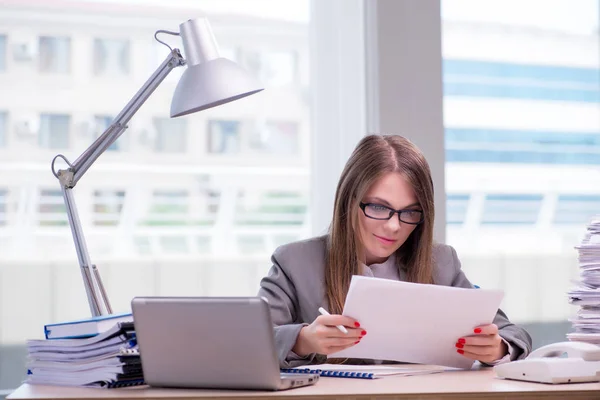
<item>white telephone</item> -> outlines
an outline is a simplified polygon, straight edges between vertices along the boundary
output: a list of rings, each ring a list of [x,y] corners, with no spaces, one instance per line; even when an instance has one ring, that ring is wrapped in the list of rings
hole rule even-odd
[[[600,382],[600,362],[600,346],[583,342],[560,342],[541,347],[534,351],[525,359],[497,365],[493,368],[497,376],[502,378],[547,383]],[[567,357],[560,357],[566,352]]]

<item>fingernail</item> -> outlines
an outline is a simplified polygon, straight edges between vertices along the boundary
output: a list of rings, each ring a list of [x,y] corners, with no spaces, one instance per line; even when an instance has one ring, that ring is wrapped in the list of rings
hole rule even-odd
[[[456,343],[455,347],[456,346],[458,348],[463,348],[464,346],[464,345],[460,343]]]
[[[361,336],[362,334],[363,336],[367,334],[368,333],[364,330],[361,332]]]
[[[356,328],[360,327],[360,323],[359,322],[355,322],[354,324]]]
[[[474,330],[474,334],[475,333],[477,334],[482,332],[483,331],[479,328],[475,328]]]
[[[459,343],[463,344],[467,342],[466,341],[464,338],[459,338],[458,340],[458,344]]]
[[[464,354],[464,350],[459,349],[456,351],[460,354]]]
[[[358,344],[360,341],[361,340],[357,341],[356,340],[355,344]]]

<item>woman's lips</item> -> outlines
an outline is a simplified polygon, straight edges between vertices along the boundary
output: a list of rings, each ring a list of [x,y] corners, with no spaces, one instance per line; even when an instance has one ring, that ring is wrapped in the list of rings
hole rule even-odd
[[[394,243],[396,241],[393,239],[391,239],[383,237],[376,235],[374,235],[380,242],[386,245],[389,245]]]

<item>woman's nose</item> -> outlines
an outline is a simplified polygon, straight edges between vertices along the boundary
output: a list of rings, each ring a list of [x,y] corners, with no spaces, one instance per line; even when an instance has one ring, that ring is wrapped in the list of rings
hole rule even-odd
[[[397,215],[395,213],[386,223],[387,227],[391,230],[395,230],[393,231],[399,230],[401,226],[400,221]]]

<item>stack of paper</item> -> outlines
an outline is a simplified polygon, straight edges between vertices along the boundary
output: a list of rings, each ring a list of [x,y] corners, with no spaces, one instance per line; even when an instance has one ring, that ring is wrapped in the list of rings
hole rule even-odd
[[[134,326],[132,322],[122,322],[116,324],[111,328],[93,337],[74,339],[29,340],[27,344],[28,352],[28,372],[27,383],[38,384],[76,386],[117,387],[144,384],[140,358],[135,337]]]
[[[584,237],[581,244],[577,247],[580,272],[580,277],[573,289],[568,292],[570,303],[580,306],[576,317],[570,319],[574,332],[568,333],[567,338],[574,341],[582,341],[592,343],[600,344],[600,215],[594,217],[588,226]]]

